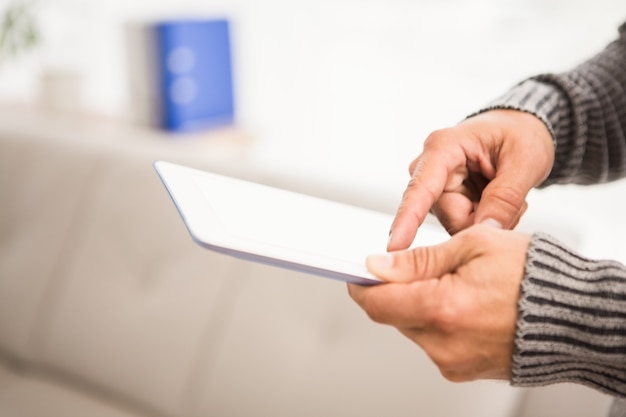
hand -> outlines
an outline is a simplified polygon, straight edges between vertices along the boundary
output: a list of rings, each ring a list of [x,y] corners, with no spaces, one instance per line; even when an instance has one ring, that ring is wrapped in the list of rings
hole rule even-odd
[[[464,381],[476,379],[508,379],[511,371],[511,361],[517,316],[517,304],[530,236],[525,234],[478,225],[459,233],[443,244],[389,253],[385,255],[368,257],[367,264],[369,271],[387,283],[367,287],[349,284],[348,289],[351,296],[374,321],[393,326],[424,349],[446,378],[453,381]]]
[[[388,247],[390,251],[405,249],[412,243],[418,229],[431,209],[451,235],[472,225],[485,222],[502,228],[513,229],[528,206],[525,201],[529,190],[538,185],[548,176],[554,161],[554,147],[550,132],[540,119],[528,113],[514,110],[492,110],[470,118],[454,127],[433,132],[425,141],[423,153],[410,165],[411,180],[404,194],[392,226]]]

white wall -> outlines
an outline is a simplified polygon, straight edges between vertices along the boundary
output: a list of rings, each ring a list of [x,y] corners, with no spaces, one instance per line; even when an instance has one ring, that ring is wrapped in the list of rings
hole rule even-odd
[[[226,16],[232,19],[236,72],[238,120],[256,139],[255,162],[281,173],[288,172],[295,178],[306,178],[350,188],[367,183],[367,189],[354,188],[356,193],[378,193],[390,209],[406,182],[406,166],[419,151],[423,139],[431,130],[454,123],[522,78],[540,71],[565,69],[590,55],[615,36],[617,24],[626,17],[626,3],[621,0],[529,0],[178,0],[35,0],[45,42],[37,51],[0,65],[0,101],[31,103],[41,96],[40,86],[41,74],[60,71],[78,74],[81,80],[80,106],[88,112],[126,119],[134,118],[128,82],[128,54],[124,30],[128,24],[167,17],[192,16]]]
[[[437,114],[437,123],[454,121],[519,79],[537,71],[566,68],[595,51],[614,35],[617,23],[626,18],[626,5],[620,0],[575,1],[417,0],[142,0],[133,1],[117,0],[34,0],[45,41],[36,53],[3,64],[0,71],[0,96],[5,100],[30,100],[37,96],[38,75],[44,70],[66,70],[80,73],[84,79],[83,100],[85,108],[94,112],[124,117],[130,109],[127,84],[124,26],[132,22],[183,16],[226,16],[233,19],[240,109],[243,123],[259,126],[285,124],[285,119],[295,119],[287,125],[351,132],[350,126],[363,123],[365,117],[371,129],[391,122],[405,128],[416,121],[417,110],[429,110],[428,119]]]

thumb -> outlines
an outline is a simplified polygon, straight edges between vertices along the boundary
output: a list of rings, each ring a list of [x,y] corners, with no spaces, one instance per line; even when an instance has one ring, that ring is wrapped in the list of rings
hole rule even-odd
[[[488,223],[493,225],[497,225],[505,229],[512,229],[517,223],[527,208],[527,204],[525,199],[532,185],[528,185],[511,175],[495,177],[485,188],[482,193],[479,203],[476,210],[475,220],[475,224]]]
[[[456,269],[461,264],[463,257],[463,247],[455,243],[455,238],[444,243],[433,246],[420,247],[408,250],[391,252],[380,255],[371,255],[366,258],[366,266],[369,272],[384,281],[391,282],[409,282],[437,278]]]

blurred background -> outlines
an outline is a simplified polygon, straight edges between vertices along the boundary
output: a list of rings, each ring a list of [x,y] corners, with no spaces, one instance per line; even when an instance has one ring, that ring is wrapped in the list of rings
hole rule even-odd
[[[475,0],[471,1],[351,1],[211,0],[159,0],[147,2],[59,0],[24,0],[36,22],[37,44],[31,49],[3,59],[0,68],[0,100],[6,104],[33,106],[46,105],[131,122],[144,121],[145,95],[138,91],[137,77],[150,75],[136,61],[146,52],[129,36],[129,30],[163,20],[185,18],[227,18],[230,22],[237,126],[252,135],[251,157],[262,169],[352,190],[383,201],[387,210],[394,206],[406,180],[406,167],[421,148],[421,142],[432,130],[453,124],[527,76],[544,71],[566,70],[600,49],[615,36],[617,24],[624,18],[624,4],[618,0],[580,1]],[[66,82],[64,100],[53,94],[55,85]],[[6,8],[13,0],[2,0]]]
[[[62,381],[65,391],[78,387],[92,397],[114,398],[142,415],[184,415],[178,406],[195,415],[377,415],[591,415],[607,408],[608,399],[589,390],[566,385],[522,392],[491,384],[464,388],[444,382],[418,349],[371,324],[352,307],[341,285],[303,278],[292,280],[283,272],[229,264],[208,270],[231,278],[204,290],[209,298],[223,299],[212,313],[195,311],[209,322],[198,322],[197,339],[187,340],[189,368],[207,351],[214,376],[179,375],[183,389],[166,405],[151,400],[155,394],[143,385],[157,384],[166,393],[173,374],[154,371],[155,361],[145,365],[160,376],[137,381],[138,395],[127,387],[127,375],[92,372],[89,363],[112,350],[82,358],[88,349],[82,336],[94,331],[94,323],[66,324],[96,307],[85,301],[85,294],[70,284],[79,276],[138,277],[160,276],[149,260],[159,259],[171,249],[146,246],[141,237],[151,232],[152,242],[164,239],[163,222],[171,222],[179,257],[173,262],[201,281],[207,277],[206,253],[195,253],[193,269],[183,252],[194,250],[157,182],[153,194],[145,194],[152,177],[150,161],[161,158],[391,213],[395,210],[408,179],[407,168],[430,131],[452,125],[531,74],[566,70],[592,55],[616,37],[618,25],[626,19],[626,3],[622,0],[295,0],[108,0],[0,0],[3,34],[0,44],[0,152],[3,193],[0,283],[9,302],[0,325],[0,346],[10,365]],[[160,23],[194,19],[228,21],[233,119],[224,124],[181,132],[158,127],[159,65],[146,31]],[[626,245],[623,241],[624,182],[583,189],[571,186],[532,192],[521,230],[547,230],[586,255],[626,261]],[[329,297],[344,331],[355,331],[345,353],[319,384],[301,385],[307,375],[278,371],[280,384],[266,359],[246,356],[244,329],[277,320],[268,330],[276,339],[260,343],[271,353],[288,341],[295,344],[286,356],[305,348],[310,357],[323,358],[310,350],[316,337],[337,331],[316,297]],[[279,298],[304,297],[275,311],[248,293],[259,286],[257,275],[280,276],[266,286],[295,282],[292,294],[281,290]],[[117,317],[126,327],[132,315],[142,311],[136,326],[146,325],[145,299],[135,300],[123,283],[110,300],[124,299],[129,311]],[[303,308],[315,331],[288,338],[292,324],[284,318]],[[238,375],[243,354],[248,384],[221,386],[210,378]],[[167,311],[178,311],[183,298],[165,303],[167,285],[147,298]],[[58,247],[34,273],[29,251]],[[23,407],[10,383],[0,396],[14,413]],[[363,399],[362,408],[352,408],[361,394],[367,395],[383,393],[375,406]],[[331,381],[336,379],[358,387],[341,397]],[[381,381],[402,381],[403,389],[391,388],[399,398],[379,387]],[[95,283],[85,289],[98,303],[107,298]],[[234,320],[242,333],[226,337],[223,322]],[[314,408],[311,395],[343,406]],[[282,409],[274,400],[285,387],[293,388]],[[382,345],[369,351],[361,346],[375,334]],[[168,340],[168,331],[154,323],[155,340]],[[413,404],[409,397],[416,387],[431,388]],[[45,387],[36,391],[62,409],[52,393]],[[120,333],[99,328],[97,337],[109,340]],[[142,339],[129,350],[142,353],[151,342]],[[109,251],[122,251],[106,263],[100,255]],[[219,353],[210,340],[228,340]],[[232,272],[252,278],[232,283]],[[17,303],[25,310],[23,317],[8,307]],[[206,395],[201,387],[232,395]],[[309,372],[320,372],[319,362],[311,361]],[[399,359],[415,356],[417,362],[407,365]],[[18,287],[34,281],[41,282],[28,290]],[[102,232],[111,235],[109,245],[102,243]],[[6,18],[19,8],[19,20]],[[395,353],[378,358],[379,349]],[[126,266],[109,270],[112,261]],[[218,256],[209,263],[229,263]],[[96,214],[76,216],[87,208]],[[247,398],[253,406],[238,409]],[[367,374],[380,379],[365,383]],[[372,358],[378,363],[366,372]],[[162,213],[154,205],[168,205]],[[249,374],[257,366],[257,380]],[[144,262],[146,267],[126,268]]]

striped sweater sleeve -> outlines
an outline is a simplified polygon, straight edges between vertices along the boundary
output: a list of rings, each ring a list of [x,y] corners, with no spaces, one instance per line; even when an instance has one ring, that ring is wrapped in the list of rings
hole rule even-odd
[[[565,73],[539,75],[519,84],[484,108],[481,112],[498,108],[516,109],[532,113],[544,121],[555,141],[555,160],[551,173],[541,187],[559,183],[593,184],[626,177],[626,22],[619,28],[619,37],[599,54],[570,71]]]
[[[511,382],[515,386],[533,386],[564,382],[573,382],[587,385],[622,399],[613,405],[626,411],[626,290],[626,267],[618,262],[587,259],[568,249],[554,238],[544,234],[534,234],[531,241],[518,307],[518,318]],[[561,183],[593,184],[626,177],[626,23],[619,28],[619,38],[594,57],[566,73],[541,75],[522,82],[482,111],[497,108],[516,109],[534,114],[546,124],[555,142],[555,161],[550,175],[541,187]]]
[[[519,311],[511,383],[518,386],[534,386],[565,382],[573,382],[587,385],[614,396],[626,397],[626,268],[618,262],[591,260],[577,254],[567,248],[551,236],[539,233],[532,236],[518,307]]]

